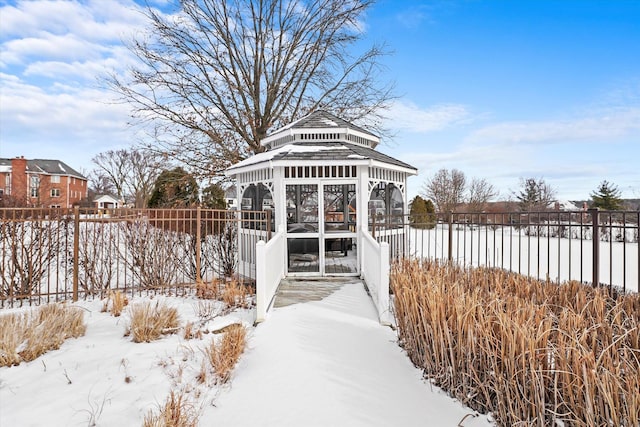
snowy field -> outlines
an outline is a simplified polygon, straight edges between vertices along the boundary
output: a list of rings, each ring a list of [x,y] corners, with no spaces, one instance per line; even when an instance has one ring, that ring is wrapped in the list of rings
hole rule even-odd
[[[511,227],[499,227],[495,229],[488,227],[479,227],[457,226],[453,231],[453,243],[452,252],[454,261],[467,265],[498,267],[545,280],[548,276],[551,281],[577,280],[590,283],[592,279],[592,265],[593,241],[589,239],[527,236],[523,230],[517,230]],[[600,241],[599,246],[599,283],[638,292],[638,270],[640,261],[638,253],[640,244],[629,239],[628,243]],[[408,234],[410,243],[409,251],[412,256],[423,256],[431,258],[446,259],[448,252],[448,226],[444,224],[433,230],[410,229]]]
[[[138,344],[123,336],[128,321],[126,311],[119,319],[101,311],[103,303],[99,301],[76,303],[85,310],[86,336],[66,341],[59,350],[50,352],[31,362],[8,368],[0,368],[0,426],[141,426],[144,415],[162,405],[170,391],[187,390],[200,414],[200,425],[242,426],[452,426],[476,427],[493,425],[487,417],[477,415],[422,379],[421,371],[413,366],[397,342],[396,333],[378,323],[375,309],[360,283],[348,284],[322,301],[294,305],[274,310],[266,321],[255,328],[251,325],[254,313],[248,310],[241,310],[205,323],[202,328],[211,331],[235,322],[242,322],[248,329],[248,348],[242,356],[229,385],[216,386],[211,379],[201,385],[196,379],[204,359],[203,349],[214,334],[205,334],[203,339],[185,340],[180,333],[167,336],[155,342]],[[188,321],[198,322],[198,300],[190,298],[155,297],[179,309],[182,326]],[[0,315],[19,310],[1,310]],[[144,298],[136,298],[131,303],[141,302]]]

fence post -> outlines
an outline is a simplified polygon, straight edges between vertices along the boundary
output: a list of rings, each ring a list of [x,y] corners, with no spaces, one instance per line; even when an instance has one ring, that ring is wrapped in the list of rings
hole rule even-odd
[[[196,275],[196,283],[201,283],[202,279],[201,274],[201,207],[197,205],[196,214],[196,244],[195,248],[196,254],[195,253]]]
[[[591,214],[592,228],[592,287],[599,287],[599,248],[600,244],[599,227],[599,208],[592,208],[587,210]]]
[[[453,252],[452,248],[453,244],[453,212],[449,212],[448,217],[448,261],[452,263],[453,257]]]
[[[266,319],[268,304],[266,290],[267,283],[266,268],[267,270],[266,261],[266,244],[262,239],[256,243],[256,278],[255,276],[256,284],[256,323],[260,323]]]
[[[79,235],[80,231],[79,216],[79,206],[74,206],[74,219],[73,252],[73,291],[72,298],[74,302],[78,300],[79,271]]]

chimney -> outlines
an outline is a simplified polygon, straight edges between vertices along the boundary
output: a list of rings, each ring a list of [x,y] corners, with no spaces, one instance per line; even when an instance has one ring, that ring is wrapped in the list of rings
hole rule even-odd
[[[26,168],[27,168],[27,161],[22,155],[21,157],[17,157],[11,160],[11,195],[17,200],[24,201],[28,201],[28,184]]]

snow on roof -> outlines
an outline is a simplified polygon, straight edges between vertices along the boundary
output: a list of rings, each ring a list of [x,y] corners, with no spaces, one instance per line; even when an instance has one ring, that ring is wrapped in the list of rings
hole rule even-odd
[[[569,211],[577,211],[581,209],[572,202],[568,200],[558,200],[549,204],[548,208],[556,209],[554,207],[558,206],[560,210]]]
[[[117,202],[121,201],[117,199],[117,197],[110,195],[106,194],[108,195],[102,195],[98,197],[93,200],[95,202],[106,201],[113,202]]]
[[[322,118],[319,120],[323,123],[333,127],[338,127],[338,124],[334,121],[327,118]]]
[[[296,153],[310,153],[319,152],[327,150],[331,150],[342,149],[347,150],[347,148],[343,146],[322,146],[306,144],[295,145],[291,144],[287,144],[278,148],[254,155],[234,165],[231,169],[234,169],[272,160],[276,156],[281,154]]]

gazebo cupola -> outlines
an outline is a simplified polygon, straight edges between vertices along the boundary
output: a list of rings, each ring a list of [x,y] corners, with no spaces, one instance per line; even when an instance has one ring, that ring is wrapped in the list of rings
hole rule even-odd
[[[361,240],[375,217],[382,218],[407,213],[406,177],[418,173],[415,167],[374,150],[380,142],[379,137],[364,129],[324,111],[316,111],[274,132],[261,142],[267,150],[246,159],[227,169],[226,174],[236,180],[238,204],[241,210],[256,211],[271,210],[274,230],[285,234],[286,241],[281,258],[286,275],[324,276],[337,275],[359,275],[365,266],[362,259]],[[250,263],[255,249],[256,239],[266,239],[266,232],[242,225],[239,232],[240,262]]]

